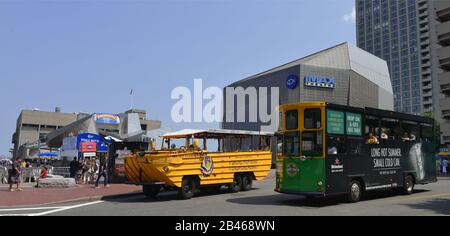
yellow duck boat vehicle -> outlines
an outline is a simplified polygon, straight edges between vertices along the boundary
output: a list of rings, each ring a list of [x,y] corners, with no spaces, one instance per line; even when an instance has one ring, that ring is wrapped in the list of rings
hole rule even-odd
[[[177,189],[180,199],[189,199],[193,197],[195,190],[210,191],[218,190],[223,186],[227,186],[230,192],[248,191],[252,189],[253,180],[262,180],[268,176],[272,162],[272,154],[271,149],[273,133],[248,131],[214,129],[210,130],[194,130],[189,129],[162,135],[163,140],[161,149],[125,157],[125,173],[129,183],[143,186],[144,194],[148,197],[155,197],[163,189]],[[175,146],[181,141],[181,147]],[[203,142],[199,148],[199,140]],[[215,152],[209,152],[212,148]]]

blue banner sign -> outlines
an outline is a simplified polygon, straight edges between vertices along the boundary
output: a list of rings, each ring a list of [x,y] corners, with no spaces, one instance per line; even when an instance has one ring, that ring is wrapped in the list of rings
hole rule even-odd
[[[337,79],[333,78],[317,76],[307,75],[309,76],[305,76],[305,86],[317,87],[330,88],[335,88],[336,80]]]
[[[80,147],[80,143],[85,142],[93,142],[97,143],[97,151],[100,152],[107,152],[108,150],[108,144],[104,138],[96,134],[86,133],[82,133],[77,136],[77,149],[81,148]]]

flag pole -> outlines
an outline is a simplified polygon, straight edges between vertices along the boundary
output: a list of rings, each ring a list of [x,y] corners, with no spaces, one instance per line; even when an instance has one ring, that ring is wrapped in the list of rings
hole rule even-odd
[[[131,89],[130,96],[130,109],[133,109],[134,103],[134,93],[133,89]]]

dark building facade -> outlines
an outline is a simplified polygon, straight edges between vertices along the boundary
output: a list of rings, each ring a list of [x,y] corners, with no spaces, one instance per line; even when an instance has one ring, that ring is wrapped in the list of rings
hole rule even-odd
[[[356,0],[356,11],[357,45],[361,48],[387,61],[391,76],[394,95],[394,107],[395,111],[417,114],[425,112],[432,112],[437,120],[442,124],[442,139],[445,143],[450,144],[450,124],[447,120],[445,113],[447,101],[440,81],[443,75],[442,57],[446,57],[447,34],[450,29],[449,25],[444,23],[448,20],[448,7],[450,1],[442,0]],[[448,111],[450,115],[450,105]]]

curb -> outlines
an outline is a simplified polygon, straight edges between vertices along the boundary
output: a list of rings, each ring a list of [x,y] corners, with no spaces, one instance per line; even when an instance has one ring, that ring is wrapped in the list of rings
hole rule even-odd
[[[135,196],[142,195],[143,193],[142,191],[138,191],[136,192],[127,193],[108,195],[101,195],[86,197],[79,198],[66,200],[52,202],[39,204],[23,205],[16,205],[0,206],[1,207],[21,207],[40,206],[45,206],[57,204],[61,204],[74,203],[88,201],[88,202],[104,200],[108,200],[119,199],[119,198]]]

